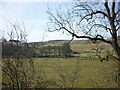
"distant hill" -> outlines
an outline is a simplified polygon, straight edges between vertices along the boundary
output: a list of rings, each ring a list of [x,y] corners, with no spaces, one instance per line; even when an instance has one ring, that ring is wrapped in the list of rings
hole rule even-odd
[[[82,53],[88,53],[95,52],[95,48],[99,48],[98,47],[102,49],[102,50],[107,52],[107,50],[111,51],[114,49],[111,47],[112,46],[101,41],[98,41],[99,44],[94,44],[92,41],[88,40],[73,40],[73,42],[72,40],[70,44],[72,51]],[[43,47],[49,47],[50,46],[55,47],[53,46],[57,47],[55,46],[61,46],[65,43],[68,43],[70,41],[68,40],[49,40],[51,41],[39,42],[35,42],[23,43],[26,44],[30,47],[34,47],[38,48],[38,50]]]
[[[42,42],[29,42],[28,44],[36,46],[43,45],[61,45],[65,43],[68,43],[70,41],[68,40],[48,40],[50,41]],[[70,42],[72,43],[70,44],[87,44],[92,42],[89,40],[74,40]]]

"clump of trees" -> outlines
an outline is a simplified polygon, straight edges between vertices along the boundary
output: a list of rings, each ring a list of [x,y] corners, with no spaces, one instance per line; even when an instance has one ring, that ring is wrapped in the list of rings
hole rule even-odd
[[[32,58],[33,48],[29,47],[28,46],[27,44],[23,44],[16,42],[2,42],[2,57],[5,58]]]
[[[38,50],[35,51],[38,51],[33,54],[34,57],[37,57],[35,56],[40,57],[71,57],[72,51],[69,43],[64,43],[63,45],[59,46],[44,46],[36,49]]]

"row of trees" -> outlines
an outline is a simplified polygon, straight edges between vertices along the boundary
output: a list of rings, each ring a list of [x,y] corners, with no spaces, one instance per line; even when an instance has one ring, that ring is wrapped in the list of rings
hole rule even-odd
[[[70,47],[70,44],[69,43],[65,43],[61,46],[48,46],[37,48],[36,53],[34,53],[34,58],[37,54],[38,57],[70,57],[72,53],[72,51]]]
[[[32,58],[33,50],[33,48],[32,47],[28,47],[28,46],[29,45],[20,43],[14,42],[2,42],[2,57],[7,59],[8,58]]]
[[[64,43],[63,45],[59,46],[45,46],[38,48],[36,48],[33,46],[30,47],[28,43],[24,43],[12,42],[2,42],[2,57],[6,59],[9,58],[26,58],[41,57],[71,57],[71,55],[73,51],[72,51],[69,43]],[[38,47],[37,45],[36,47]]]

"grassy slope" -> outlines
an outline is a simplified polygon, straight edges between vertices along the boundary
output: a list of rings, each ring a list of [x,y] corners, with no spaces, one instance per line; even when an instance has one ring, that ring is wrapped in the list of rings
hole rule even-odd
[[[59,73],[62,73],[63,76],[64,74],[66,85],[65,87],[69,88],[71,87],[71,83],[72,77],[76,76],[75,75],[74,72],[78,70],[80,72],[78,72],[76,81],[74,85],[75,88],[116,88],[118,87],[116,82],[115,81],[115,75],[116,75],[114,71],[115,71],[119,68],[118,67],[115,62],[110,60],[111,61],[105,61],[101,63],[99,60],[82,60],[78,58],[72,58],[63,59],[65,58],[56,59],[50,58],[46,59],[45,58],[41,59],[34,59],[35,73],[36,76],[39,74],[43,77],[45,76],[47,78],[43,78],[43,80],[51,80],[55,82],[60,85],[62,85],[63,84],[62,79],[58,73],[58,71],[59,67],[56,65],[59,65],[61,70],[63,70]],[[3,77],[3,81],[9,82],[6,75],[3,74],[2,79]],[[54,88],[57,86],[49,86]],[[37,80],[40,79],[36,77],[36,78]]]
[[[35,61],[35,65],[39,65],[36,68],[40,65],[41,65],[41,61],[43,65],[44,63],[44,66],[43,67],[46,73],[47,78],[50,79],[58,81],[61,80],[60,76],[58,74],[55,70],[58,68],[55,64],[60,65],[62,70],[66,73],[67,73],[69,74],[64,76],[69,79],[68,80],[68,81],[72,78],[67,77],[70,75],[71,76],[75,74],[71,73],[75,71],[78,69],[79,66],[79,72],[76,83],[75,82],[75,87],[82,88],[113,88],[117,87],[117,83],[115,81],[114,72],[117,68],[117,65],[115,68],[115,64],[117,64],[113,61],[110,61],[102,63],[98,60],[80,60],[78,65],[77,63],[76,65],[77,59],[71,60],[73,59],[47,59],[49,60],[43,59],[36,59]],[[68,83],[67,86],[70,87],[70,84]],[[57,83],[61,84],[61,82],[57,82]]]
[[[80,52],[82,54],[74,54],[74,56],[79,56],[83,57],[81,56],[85,57],[88,56],[86,57],[91,56],[93,56],[95,54],[95,50],[92,49],[98,48],[102,48],[102,52],[108,52],[106,51],[112,52],[113,48],[108,44],[101,42],[99,42],[98,46],[97,44],[93,44],[91,41],[87,40],[74,40],[69,44],[71,45],[71,49],[76,52]],[[63,43],[68,42],[70,41],[57,41],[59,42],[51,43],[47,43],[43,46],[61,46]]]
[[[71,45],[71,47],[73,51],[82,52],[86,52],[84,51],[88,52],[92,52],[94,50],[92,50],[95,46],[96,48],[96,44],[93,44],[91,41],[87,40],[74,40],[70,43]],[[47,43],[43,46],[61,46],[63,43],[68,42],[70,41],[67,40],[65,41],[58,41],[54,43]],[[106,48],[108,50],[112,50],[112,47],[109,45],[105,43],[101,42],[100,41],[99,47],[102,47],[104,50]]]

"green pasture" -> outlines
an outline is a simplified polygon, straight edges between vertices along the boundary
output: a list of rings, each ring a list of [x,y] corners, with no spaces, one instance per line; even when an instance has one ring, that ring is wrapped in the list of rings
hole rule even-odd
[[[74,79],[75,74],[74,72],[78,70],[78,72],[76,76],[77,77],[73,87],[78,88],[116,88],[117,86],[117,82],[116,84],[115,79],[116,73],[114,72],[118,69],[117,68],[115,61],[105,61],[102,63],[98,60],[87,60],[71,59],[35,59],[34,62],[35,67],[38,72],[40,72],[38,71],[42,68],[45,73],[46,79],[49,80],[53,80],[58,84],[62,86],[63,82],[61,76],[57,73],[60,72],[65,77],[65,81],[66,85],[63,87],[71,87],[72,79],[73,77]],[[37,70],[38,68],[39,70]]]
[[[117,61],[111,60],[105,61],[105,59],[102,63],[98,58],[93,56],[96,54],[93,48],[96,48],[96,45],[91,43],[89,44],[81,44],[77,42],[75,43],[71,43],[71,47],[73,51],[79,52],[79,54],[73,54],[71,55],[76,57],[70,58],[34,58],[33,60],[34,70],[35,70],[34,74],[34,78],[32,81],[32,87],[41,88],[41,87],[54,88],[117,88],[118,86],[117,82],[116,81],[116,76],[118,72],[118,66],[116,62]],[[98,47],[104,48],[103,49],[103,53],[100,53],[100,54],[103,58],[105,57],[107,53],[106,51],[109,50],[111,53],[112,49],[111,46],[107,44],[103,43],[100,43]],[[10,82],[10,80],[6,74],[2,73],[2,81],[8,83]],[[50,44],[48,45],[44,45],[47,46],[60,46],[57,44]],[[29,72],[28,75],[30,74],[29,69],[25,64],[24,67]]]
[[[47,84],[48,86],[46,87],[59,88],[59,87],[66,88],[100,88],[114,88],[118,87],[116,82],[115,79],[117,69],[117,65],[115,61],[110,61],[112,60],[107,61],[103,61],[102,63],[98,60],[82,60],[75,58],[66,58],[68,59],[60,58],[46,58],[40,59],[36,58],[35,60],[34,58],[35,73],[35,77],[36,77],[34,81],[33,88],[35,84],[36,86],[36,81],[35,83],[36,78],[38,80],[39,78],[41,82],[42,79],[43,82],[47,81],[51,81]],[[9,82],[9,80],[6,75],[3,75],[2,77],[4,82]],[[75,81],[74,82],[71,80],[75,79]],[[55,82],[52,84],[51,86],[51,82]],[[39,85],[37,82],[37,86],[39,87]],[[41,76],[43,78],[41,79],[40,78]],[[76,79],[75,77],[76,75]],[[64,81],[63,79],[64,77]],[[76,72],[78,73],[75,73]],[[38,76],[39,74],[39,77]]]

